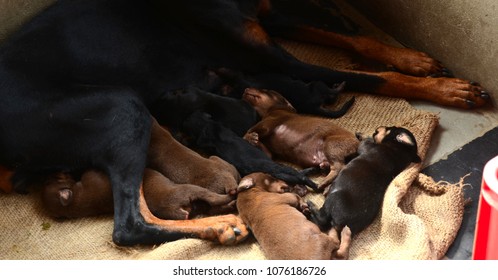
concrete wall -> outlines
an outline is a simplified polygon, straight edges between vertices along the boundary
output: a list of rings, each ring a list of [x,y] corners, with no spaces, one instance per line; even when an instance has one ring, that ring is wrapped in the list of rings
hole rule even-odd
[[[493,106],[476,110],[464,111],[441,107],[421,102],[410,102],[417,108],[434,112],[439,114],[440,118],[439,126],[435,130],[425,163],[430,164],[442,159],[455,150],[498,125],[498,1],[493,0],[355,0],[345,0],[360,12],[378,27],[406,46],[414,48],[428,53],[435,58],[441,61],[458,77],[480,82],[492,95]]]
[[[366,16],[379,27],[407,46],[424,51],[443,62],[457,76],[472,80],[478,81],[493,93],[496,101],[498,96],[498,1],[494,0],[375,0],[347,0],[352,5]]]

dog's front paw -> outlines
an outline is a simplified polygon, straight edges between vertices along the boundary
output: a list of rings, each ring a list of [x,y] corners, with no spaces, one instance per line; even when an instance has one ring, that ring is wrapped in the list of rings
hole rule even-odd
[[[301,200],[300,201],[299,209],[305,216],[309,216],[311,212],[310,211],[309,205],[305,201]]]
[[[484,106],[490,102],[490,94],[481,87],[478,83],[456,78],[427,78],[426,80],[429,88],[431,89],[436,103],[443,105],[466,109],[470,109]]]
[[[225,245],[233,245],[243,241],[249,234],[249,230],[243,222],[240,217],[230,214],[231,215],[218,216],[207,218],[206,219],[213,219],[213,224],[207,227],[204,232],[203,236],[201,236],[202,239],[217,240],[220,244]]]
[[[357,132],[356,131],[355,136],[359,141],[361,141],[365,138],[363,133],[361,132]]]
[[[400,72],[415,76],[419,76],[422,77],[432,75],[447,76],[452,74],[445,68],[444,68],[440,62],[434,59],[427,54],[426,53],[407,48],[392,48],[393,55],[391,55],[389,60],[388,65]]]
[[[296,194],[300,196],[300,197],[304,197],[308,192],[308,190],[306,186],[300,185],[295,185],[291,188],[291,192]]]
[[[258,146],[259,142],[259,134],[256,132],[249,132],[251,133],[246,133],[243,138],[244,139],[250,143],[250,144],[254,146]]]

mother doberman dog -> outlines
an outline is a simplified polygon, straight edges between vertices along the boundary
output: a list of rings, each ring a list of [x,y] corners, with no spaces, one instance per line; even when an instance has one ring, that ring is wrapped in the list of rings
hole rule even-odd
[[[161,95],[190,85],[209,90],[209,69],[229,68],[248,74],[273,73],[307,82],[322,81],[330,86],[345,81],[347,89],[391,96],[422,99],[444,105],[466,108],[483,106],[490,97],[479,85],[455,78],[425,78],[445,71],[438,62],[417,51],[390,47],[369,38],[351,35],[345,21],[321,10],[306,1],[260,0],[182,0],[175,1],[146,0],[59,0],[13,35],[0,49],[0,164],[3,176],[13,175],[10,182],[18,186],[28,181],[35,175],[63,170],[81,170],[95,168],[107,173],[111,181],[115,208],[113,242],[123,245],[160,243],[185,237],[194,237],[218,241],[224,244],[235,244],[245,238],[249,232],[236,216],[231,215],[184,221],[157,220],[147,209],[140,186],[145,167],[151,127],[151,117],[161,110]],[[280,36],[353,49],[366,56],[394,66],[405,73],[383,72],[374,74],[341,72],[302,63],[274,43],[270,36]],[[313,16],[310,22],[297,15],[298,11]]]

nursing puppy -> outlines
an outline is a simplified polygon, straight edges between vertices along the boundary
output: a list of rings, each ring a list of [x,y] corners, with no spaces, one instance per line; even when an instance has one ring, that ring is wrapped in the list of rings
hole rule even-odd
[[[219,194],[235,194],[240,176],[235,167],[231,164],[216,156],[212,156],[205,158],[193,150],[183,145],[174,138],[169,131],[160,126],[154,118],[153,121],[151,136],[147,158],[147,167],[156,170],[172,181],[178,184],[191,184],[202,187]]]
[[[111,186],[108,176],[96,170],[87,170],[77,182],[70,173],[60,173],[52,175],[45,183],[42,190],[42,202],[50,215],[57,218],[72,218],[92,216],[113,213],[113,199]],[[157,217],[164,219],[184,220],[200,214],[225,213],[234,212],[235,206],[233,202],[235,197],[228,195],[221,195],[199,186],[188,184],[175,184],[160,173],[151,169],[145,169],[143,181],[143,189],[146,202],[152,213]]]
[[[263,173],[253,173],[243,178],[239,184],[238,191],[237,208],[242,219],[251,230],[264,252],[266,257],[270,259],[289,259],[293,260],[304,259],[347,259],[349,255],[349,249],[351,233],[348,227],[343,228],[340,238],[335,230],[331,230],[328,234],[322,233],[318,226],[308,220],[302,212],[307,210],[307,206],[297,194],[285,192],[289,189],[286,183]]]
[[[330,184],[342,168],[347,158],[356,153],[359,142],[355,134],[339,126],[324,118],[298,114],[291,104],[281,95],[275,91],[247,88],[243,95],[243,99],[250,103],[262,118],[260,122],[250,128],[244,137],[249,142],[265,151],[271,158],[295,164],[303,168],[316,167],[330,171],[318,187],[321,191]]]
[[[322,208],[318,210],[316,206],[309,202],[311,219],[324,231],[334,229],[340,232],[344,226],[348,226],[354,236],[371,224],[376,217],[381,207],[385,192],[391,181],[411,163],[419,163],[421,160],[417,154],[417,146],[416,139],[410,131],[400,127],[379,127],[371,138],[364,139],[361,143],[358,150],[358,156],[353,159],[343,168],[334,181]]]

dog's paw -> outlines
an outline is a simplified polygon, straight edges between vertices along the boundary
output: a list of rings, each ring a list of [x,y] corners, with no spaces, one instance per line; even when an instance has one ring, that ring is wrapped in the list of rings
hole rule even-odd
[[[309,205],[305,202],[306,201],[300,200],[299,209],[305,216],[309,216],[311,212],[310,211]]]
[[[205,229],[203,236],[201,238],[215,241],[216,240],[223,245],[233,245],[242,242],[250,234],[248,229],[241,219],[241,218],[235,215],[229,214],[229,215],[210,217],[204,219],[210,219],[213,223]]]
[[[433,95],[434,102],[443,105],[466,109],[481,107],[488,103],[490,99],[490,95],[478,83],[456,78],[426,78],[427,88],[430,89]]]
[[[248,141],[251,145],[256,146],[259,144],[259,134],[256,132],[252,132],[250,133],[246,133],[243,138],[244,140]]]
[[[300,196],[300,197],[304,197],[308,192],[308,190],[306,186],[300,185],[295,185],[291,188],[291,192],[296,194]]]
[[[278,179],[282,180],[291,185],[300,185],[307,186],[314,190],[318,188],[316,183],[314,182],[309,178],[307,176],[300,173],[296,170],[290,167],[282,166],[281,167],[278,171],[265,171],[270,174],[274,177]]]
[[[388,65],[398,71],[407,74],[415,76],[423,77],[432,75],[441,76],[448,76],[452,74],[445,68],[444,68],[440,62],[434,59],[427,54],[426,53],[407,48],[392,48],[392,55],[390,55]]]

